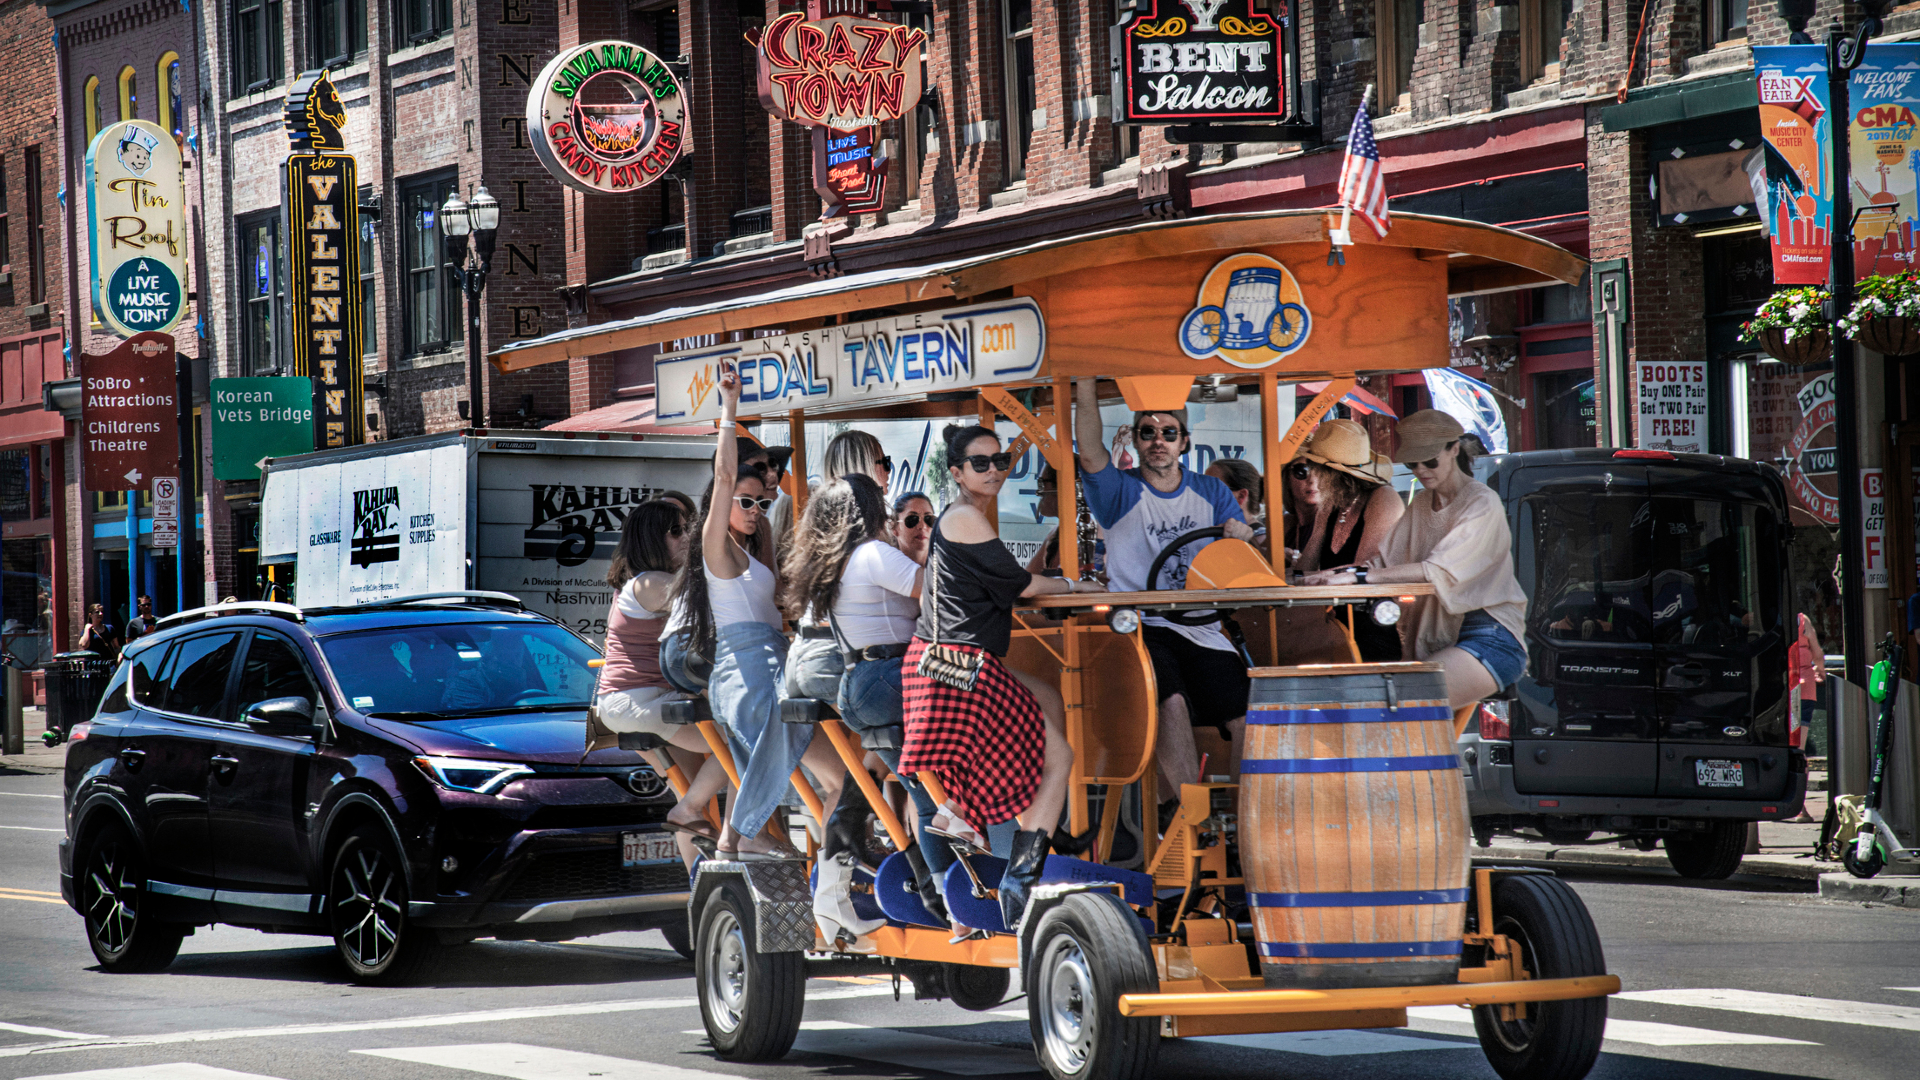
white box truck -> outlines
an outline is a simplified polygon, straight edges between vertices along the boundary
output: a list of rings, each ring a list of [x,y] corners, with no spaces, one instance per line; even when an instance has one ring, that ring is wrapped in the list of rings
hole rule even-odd
[[[628,510],[665,490],[679,490],[697,498],[712,475],[712,437],[532,432],[452,432],[274,459],[263,467],[261,564],[293,566],[294,602],[308,607],[357,604],[389,596],[468,589],[505,592],[600,643],[612,594],[605,577]]]

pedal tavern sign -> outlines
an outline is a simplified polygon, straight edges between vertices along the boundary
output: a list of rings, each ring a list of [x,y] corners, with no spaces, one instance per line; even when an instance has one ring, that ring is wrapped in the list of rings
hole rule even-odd
[[[122,339],[148,331],[166,333],[184,317],[188,282],[184,176],[181,153],[171,134],[148,120],[127,120],[104,126],[88,146],[84,164],[89,230],[92,304],[96,317]]]
[[[685,97],[677,78],[662,59],[638,45],[605,39],[563,50],[546,65],[530,88],[526,106],[526,129],[536,156],[552,175],[574,189],[590,193],[617,193],[635,191],[660,179],[678,159],[685,139]]]

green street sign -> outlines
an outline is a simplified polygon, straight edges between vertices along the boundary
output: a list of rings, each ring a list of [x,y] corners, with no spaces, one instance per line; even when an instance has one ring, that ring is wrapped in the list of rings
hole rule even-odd
[[[221,480],[258,480],[260,459],[308,453],[313,450],[313,380],[299,377],[212,378],[210,385],[214,475]]]

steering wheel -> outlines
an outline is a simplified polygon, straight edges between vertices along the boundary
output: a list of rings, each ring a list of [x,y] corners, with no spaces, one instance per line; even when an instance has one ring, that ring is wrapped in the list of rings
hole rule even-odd
[[[1164,546],[1154,558],[1145,581],[1148,589],[1153,589],[1167,560],[1187,544],[1200,540],[1225,537],[1225,529],[1221,525],[1188,531],[1178,536]],[[1207,625],[1224,620],[1232,613],[1229,609],[1178,611],[1156,612],[1155,616],[1177,625],[1194,627]]]

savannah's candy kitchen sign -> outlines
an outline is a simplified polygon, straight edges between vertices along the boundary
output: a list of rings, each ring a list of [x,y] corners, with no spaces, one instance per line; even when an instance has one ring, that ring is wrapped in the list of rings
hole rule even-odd
[[[123,339],[146,331],[167,332],[174,328],[185,314],[187,271],[185,201],[181,152],[170,134],[152,122],[132,119],[103,126],[89,145],[84,162],[88,218],[93,310],[102,323]]]
[[[547,64],[531,87],[526,106],[527,129],[536,155],[551,174],[570,186],[587,193],[617,193],[637,190],[659,180],[679,158],[685,137],[685,98],[680,84],[662,59],[638,45],[607,39],[564,50]]]

